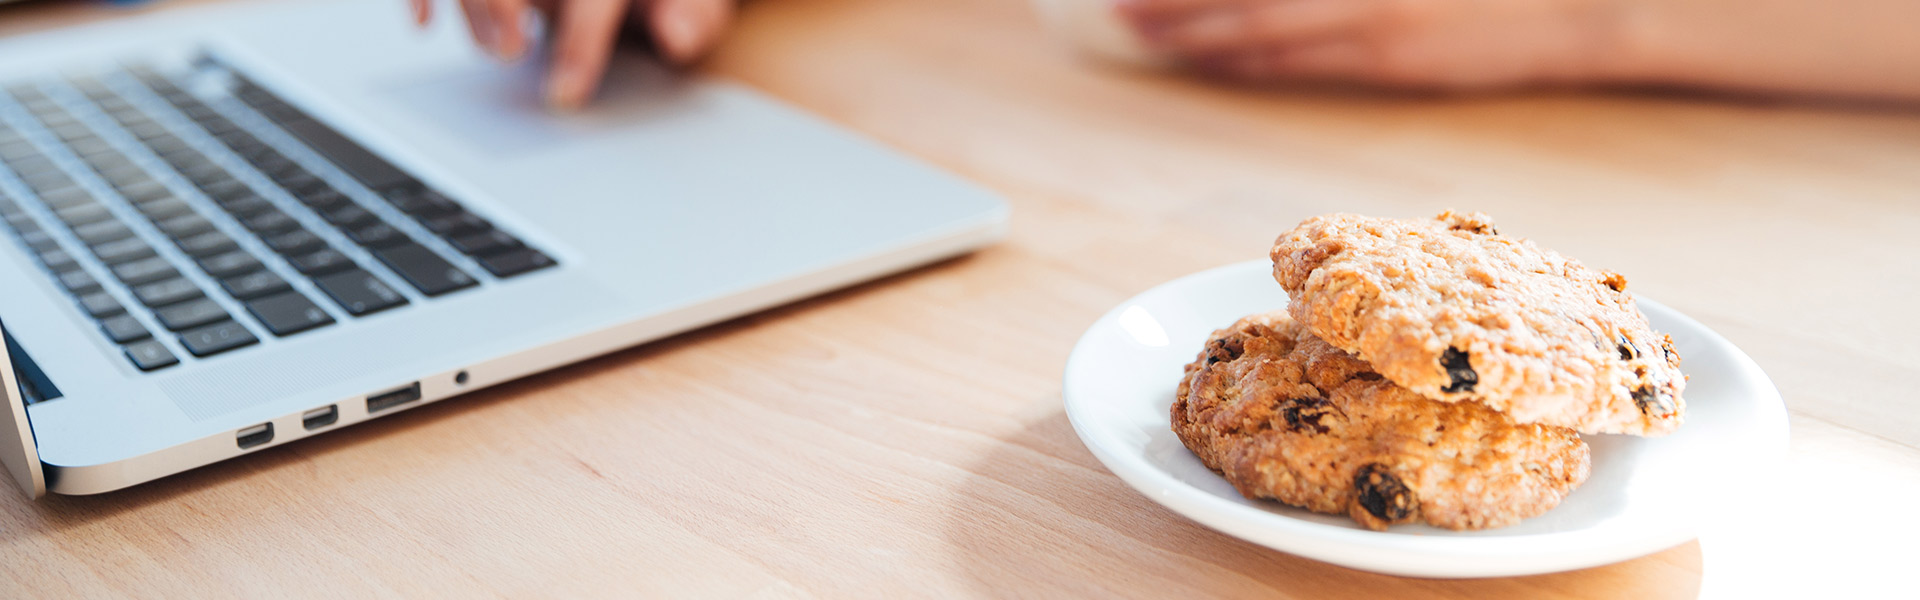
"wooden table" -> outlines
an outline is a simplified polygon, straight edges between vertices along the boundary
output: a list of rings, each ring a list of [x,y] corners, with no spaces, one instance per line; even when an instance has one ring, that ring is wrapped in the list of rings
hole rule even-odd
[[[53,497],[34,504],[0,493],[0,588],[8,596],[685,596],[848,597],[948,596],[1635,597],[1906,594],[1917,525],[1910,512],[1920,480],[1920,285],[1920,111],[1848,109],[1669,95],[1551,93],[1452,100],[1301,90],[1248,91],[1080,62],[1048,40],[1020,0],[761,0],[709,66],[1002,192],[1016,211],[1010,240],[974,255],[340,432],[100,497]],[[1699,318],[1749,352],[1777,381],[1793,414],[1793,453],[1772,479],[1721,492],[1735,525],[1646,558],[1578,572],[1510,579],[1439,581],[1375,576],[1268,550],[1198,526],[1138,495],[1101,467],[1075,437],[1061,408],[1059,374],[1074,339],[1102,312],[1133,293],[1194,270],[1261,256],[1274,236],[1304,217],[1333,210],[1418,217],[1449,207],[1487,210],[1509,231],[1630,276],[1637,290]],[[0,30],[9,33],[116,15],[103,5],[32,3],[0,10]]]

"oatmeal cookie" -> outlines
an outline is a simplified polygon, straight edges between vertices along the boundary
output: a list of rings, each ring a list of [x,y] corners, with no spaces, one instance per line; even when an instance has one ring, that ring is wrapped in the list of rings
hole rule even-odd
[[[1592,269],[1528,241],[1499,235],[1486,215],[1446,212],[1433,219],[1387,219],[1341,214],[1310,218],[1279,238],[1272,249],[1275,277],[1293,299],[1290,310],[1314,335],[1369,362],[1388,379],[1422,396],[1448,401],[1474,400],[1510,415],[1517,421],[1570,427],[1586,433],[1668,434],[1683,422],[1685,378],[1669,337],[1652,330],[1620,275]]]
[[[1520,423],[1477,403],[1447,403],[1426,399],[1383,379],[1367,363],[1306,333],[1285,311],[1250,316],[1214,334],[1196,361],[1188,365],[1171,410],[1172,428],[1189,449],[1249,498],[1269,498],[1322,513],[1343,514],[1376,531],[1398,523],[1423,522],[1457,531],[1507,526],[1550,509],[1587,478],[1590,468],[1589,448],[1572,429]]]

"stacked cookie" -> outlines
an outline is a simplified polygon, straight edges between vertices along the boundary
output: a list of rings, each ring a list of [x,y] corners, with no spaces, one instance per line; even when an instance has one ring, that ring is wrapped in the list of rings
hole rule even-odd
[[[1249,498],[1270,498],[1319,512],[1347,515],[1376,531],[1392,524],[1418,522],[1459,530],[1501,527],[1547,511],[1587,479],[1591,454],[1578,433],[1665,435],[1682,423],[1684,378],[1669,338],[1652,330],[1617,274],[1594,270],[1526,241],[1500,236],[1485,215],[1447,213],[1432,220],[1398,220],[1334,214],[1309,219],[1280,237],[1272,251],[1275,278],[1292,298],[1288,311],[1249,316],[1213,334],[1196,361],[1188,365],[1171,412],[1174,431],[1197,456]]]

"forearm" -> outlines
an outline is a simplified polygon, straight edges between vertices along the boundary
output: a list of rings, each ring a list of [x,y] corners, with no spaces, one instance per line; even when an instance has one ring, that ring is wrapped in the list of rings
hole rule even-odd
[[[1668,84],[1759,92],[1920,101],[1920,0],[1630,0],[1621,4],[1616,41],[1608,78],[1630,83]]]

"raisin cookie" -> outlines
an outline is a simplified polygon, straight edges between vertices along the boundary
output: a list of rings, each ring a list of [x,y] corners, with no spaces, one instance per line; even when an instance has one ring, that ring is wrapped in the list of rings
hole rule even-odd
[[[1189,449],[1249,498],[1270,498],[1321,513],[1346,514],[1369,529],[1381,530],[1392,524],[1421,522],[1457,531],[1505,526],[1549,510],[1586,479],[1590,469],[1589,448],[1572,429],[1521,423],[1476,403],[1445,403],[1423,398],[1382,378],[1368,364],[1306,333],[1285,311],[1251,316],[1213,334],[1196,361],[1188,365],[1171,410],[1172,428]]]
[[[1652,330],[1620,275],[1592,269],[1524,240],[1499,235],[1486,215],[1446,212],[1433,219],[1387,219],[1341,214],[1310,218],[1277,240],[1272,251],[1275,277],[1292,298],[1291,314],[1326,343],[1358,355],[1388,379],[1423,396],[1448,401],[1473,400],[1509,414],[1517,421],[1570,427],[1585,433],[1668,434],[1682,424],[1684,378],[1669,337]]]

